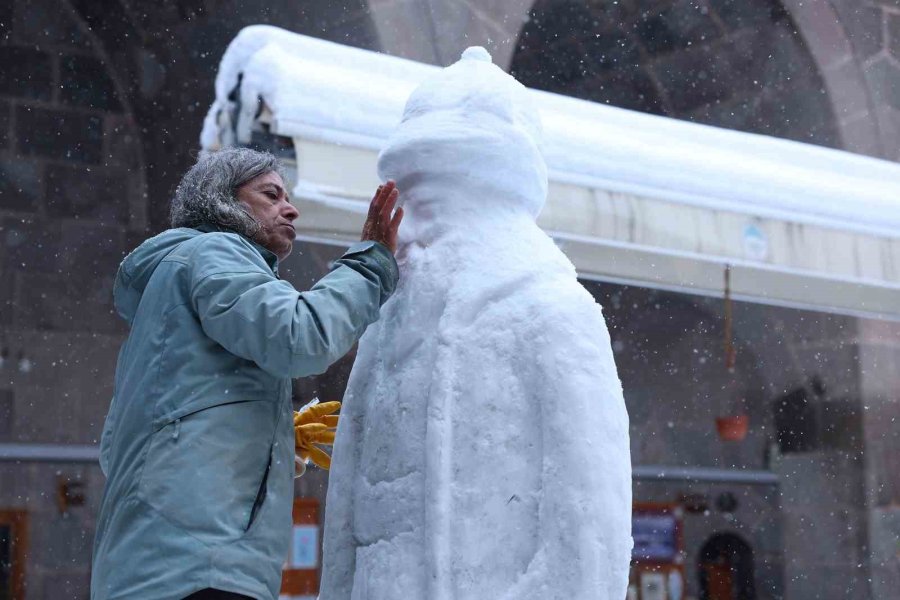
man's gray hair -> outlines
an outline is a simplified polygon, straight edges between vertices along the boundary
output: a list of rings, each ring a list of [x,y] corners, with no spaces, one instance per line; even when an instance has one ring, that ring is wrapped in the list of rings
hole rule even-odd
[[[240,147],[230,147],[215,151],[202,153],[197,162],[184,176],[176,189],[170,212],[170,227],[196,227],[202,224],[212,224],[252,238],[260,231],[260,224],[236,198],[237,188],[258,176],[273,171],[282,174],[277,160],[273,154]]]

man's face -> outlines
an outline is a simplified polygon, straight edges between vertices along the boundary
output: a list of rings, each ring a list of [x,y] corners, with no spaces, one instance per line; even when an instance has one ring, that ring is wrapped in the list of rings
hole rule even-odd
[[[292,223],[299,216],[299,212],[290,202],[281,177],[277,172],[268,172],[252,179],[238,188],[236,194],[238,201],[243,204],[260,224],[261,228],[254,241],[271,251],[282,260],[290,254],[296,233]]]

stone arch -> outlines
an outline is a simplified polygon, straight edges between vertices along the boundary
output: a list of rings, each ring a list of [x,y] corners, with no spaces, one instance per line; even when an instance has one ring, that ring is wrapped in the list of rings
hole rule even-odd
[[[790,13],[779,0],[743,0],[726,4],[685,0],[665,0],[636,2],[536,0],[521,34],[510,70],[526,85],[621,107],[719,126],[836,147],[842,145],[836,121],[819,66],[796,29]]]
[[[507,71],[511,63],[519,33],[527,19],[534,0],[498,0],[487,2],[476,0],[430,0],[423,2],[406,2],[394,0],[368,0],[369,11],[378,33],[381,50],[390,54],[432,64],[447,65],[458,59],[462,51],[468,46],[481,45],[491,51],[495,64]]]
[[[884,156],[885,148],[880,138],[878,124],[869,88],[862,69],[840,17],[830,2],[810,3],[803,0],[781,0],[786,10],[790,13],[799,32],[817,63],[826,87],[836,120],[841,139],[841,147],[846,150],[874,156]]]
[[[501,2],[476,3],[471,1],[439,0],[412,3],[393,0],[368,0],[369,12],[377,30],[381,49],[388,53],[434,64],[446,65],[456,60],[461,50],[470,45],[485,45],[492,53],[496,64],[505,70],[511,70],[521,33],[527,28],[534,6],[542,4],[542,0],[508,0]],[[781,0],[780,5],[790,17],[818,69],[831,111],[833,132],[828,144],[851,151],[883,157],[886,152],[880,136],[876,112],[872,105],[871,92],[840,17],[830,3],[812,3],[801,0]],[[654,106],[652,78],[635,82],[639,102],[631,107],[666,114]],[[723,126],[733,126],[725,114],[704,121]]]
[[[106,44],[76,3],[66,0],[60,5],[63,12],[71,19],[78,33],[87,43],[103,72],[92,75],[88,73],[79,74],[76,84],[86,90],[97,87],[101,90],[100,96],[105,97],[109,107],[119,113],[118,118],[108,114],[105,135],[109,136],[106,154],[103,160],[103,166],[113,166],[123,169],[129,182],[127,193],[120,201],[127,202],[127,225],[130,230],[143,232],[148,228],[147,200],[148,196],[147,169],[141,138],[138,116],[129,93],[129,84],[117,68],[113,56],[115,50]]]

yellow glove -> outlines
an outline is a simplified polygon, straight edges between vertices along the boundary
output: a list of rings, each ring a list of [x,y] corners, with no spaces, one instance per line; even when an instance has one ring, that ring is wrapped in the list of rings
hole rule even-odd
[[[330,469],[331,457],[315,444],[326,445],[333,445],[339,416],[333,414],[341,408],[341,402],[335,401],[319,403],[316,399],[294,413],[295,445],[296,460],[300,471],[299,476],[305,472],[306,465],[310,460],[319,467],[326,470]]]

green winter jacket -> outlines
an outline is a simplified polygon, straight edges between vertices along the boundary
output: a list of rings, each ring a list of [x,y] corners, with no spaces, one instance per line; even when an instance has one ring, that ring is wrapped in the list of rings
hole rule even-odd
[[[320,373],[351,349],[397,285],[398,271],[393,256],[384,246],[369,241],[355,245],[336,262],[331,272],[306,293],[279,279],[275,255],[246,238],[211,227],[171,229],[145,242],[121,263],[114,289],[115,306],[132,329],[119,354],[114,395],[101,440],[101,466],[107,477],[94,544],[91,599],[178,599],[204,588],[217,588],[261,599],[276,599],[291,535],[294,464],[294,445],[290,379]]]

